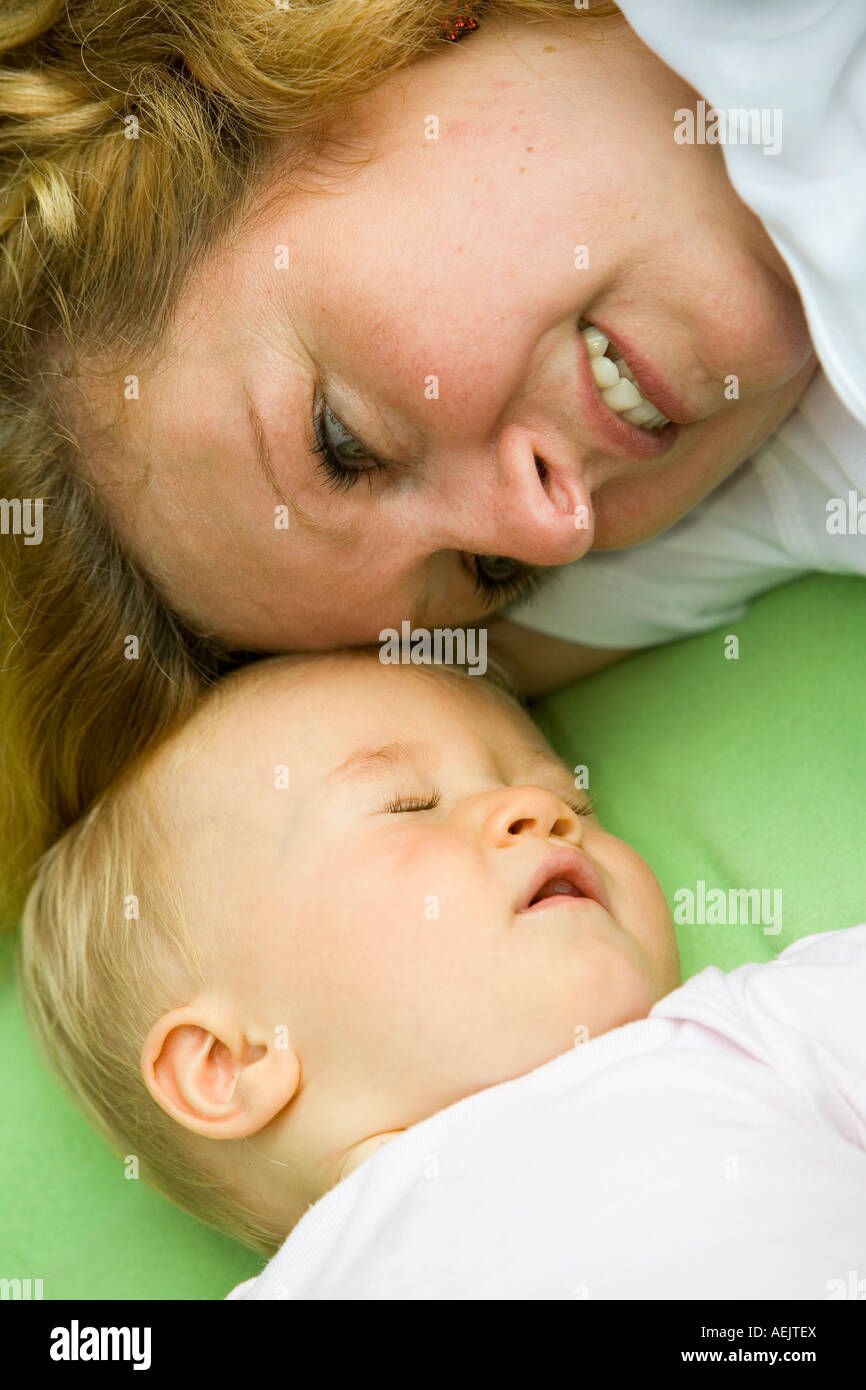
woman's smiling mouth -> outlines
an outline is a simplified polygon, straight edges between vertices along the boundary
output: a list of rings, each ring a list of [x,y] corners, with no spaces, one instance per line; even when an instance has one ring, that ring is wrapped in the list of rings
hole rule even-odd
[[[639,460],[655,458],[668,453],[676,443],[680,426],[659,412],[657,407],[647,400],[636,384],[620,373],[615,361],[605,355],[610,339],[597,327],[581,319],[582,326],[578,334],[578,390],[581,418],[592,433],[591,443],[606,455],[622,460]],[[608,402],[596,379],[599,372],[604,380],[607,369],[617,372],[617,383],[611,389],[617,393],[615,400],[632,401],[636,398],[629,393],[638,392],[638,409],[641,404],[653,411],[652,419],[661,418],[653,427],[646,427],[628,420],[624,412],[631,410],[627,404],[618,411]],[[618,358],[625,370],[631,371],[623,358]],[[603,361],[607,367],[598,366]]]
[[[633,372],[623,357],[618,355],[607,336],[595,325],[581,319],[579,326],[590,361],[590,368],[593,378],[606,405],[628,422],[649,430],[658,429],[671,422],[643,394],[637,385]]]

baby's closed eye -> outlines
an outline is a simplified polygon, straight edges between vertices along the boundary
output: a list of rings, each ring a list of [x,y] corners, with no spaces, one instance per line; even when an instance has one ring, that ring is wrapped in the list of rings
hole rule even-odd
[[[395,814],[416,812],[434,809],[441,802],[441,793],[438,788],[434,788],[430,793],[423,797],[413,796],[402,796],[389,800],[383,809],[387,814]]]

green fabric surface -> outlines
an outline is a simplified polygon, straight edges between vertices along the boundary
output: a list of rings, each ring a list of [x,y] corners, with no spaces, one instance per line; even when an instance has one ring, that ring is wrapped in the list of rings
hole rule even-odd
[[[684,978],[711,963],[728,969],[747,960],[769,960],[797,937],[866,920],[866,584],[862,580],[815,576],[767,594],[737,626],[642,654],[540,703],[534,712],[554,745],[570,763],[588,765],[591,793],[607,828],[632,843],[652,864],[670,900],[679,888],[763,888],[782,892],[782,930],[768,935],[759,923],[678,927]],[[261,1259],[195,1222],[134,1179],[89,1129],[37,1059],[24,1027],[12,973],[14,937],[0,943],[0,1067],[5,1125],[0,1162],[0,1278],[42,1279],[44,1298],[215,1299],[261,1268]],[[739,636],[739,660],[723,657],[727,632]]]
[[[683,925],[677,929],[684,979],[711,963],[728,970],[748,960],[768,961],[799,937],[866,921],[866,581],[813,575],[763,596],[737,625],[642,653],[580,685],[555,694],[535,709],[539,722],[562,757],[589,768],[589,790],[605,828],[631,843],[652,866],[672,906],[675,892],[703,880],[708,888],[781,890],[782,924],[779,934],[765,934],[761,925]],[[731,633],[739,638],[739,658],[725,659],[725,638]]]

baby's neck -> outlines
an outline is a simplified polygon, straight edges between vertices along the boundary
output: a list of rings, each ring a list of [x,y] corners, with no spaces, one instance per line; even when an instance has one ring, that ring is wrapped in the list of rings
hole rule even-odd
[[[386,1143],[404,1131],[398,1130],[371,1136],[354,1146],[349,1151],[341,1165],[338,1173],[337,1182],[342,1181],[362,1163]]]

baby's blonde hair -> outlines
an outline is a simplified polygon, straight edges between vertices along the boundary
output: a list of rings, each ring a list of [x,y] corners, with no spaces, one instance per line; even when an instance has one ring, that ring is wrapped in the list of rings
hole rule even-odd
[[[157,1104],[145,1085],[141,1068],[142,1046],[153,1024],[206,980],[198,950],[187,926],[192,908],[189,895],[171,866],[165,847],[179,830],[169,798],[147,782],[146,762],[130,769],[42,858],[24,908],[18,961],[19,981],[25,1018],[48,1064],[73,1101],[122,1159],[137,1158],[141,1177],[190,1214],[264,1254],[273,1254],[288,1232],[275,1228],[207,1163],[208,1141],[191,1134]]]
[[[191,708],[201,689],[243,655],[228,654],[206,633],[193,632],[119,543],[95,489],[88,482],[66,402],[81,357],[108,358],[118,369],[160,348],[184,283],[204,253],[255,210],[277,136],[282,137],[284,187],[315,151],[326,125],[356,100],[426,53],[453,51],[440,37],[455,0],[189,0],[4,0],[0,17],[0,497],[45,500],[43,544],[10,534],[0,541],[0,764],[6,792],[0,804],[0,927],[15,916],[32,865],[50,842],[81,815],[124,765]],[[569,0],[479,0],[482,26],[519,15],[531,21],[587,17]],[[593,1],[591,15],[616,14],[613,3]],[[130,635],[138,640],[138,658],[127,660]]]

